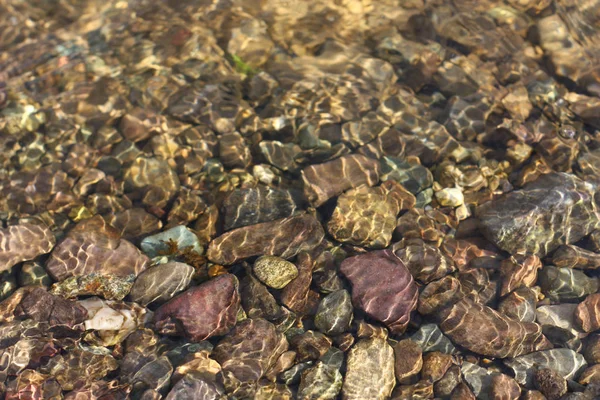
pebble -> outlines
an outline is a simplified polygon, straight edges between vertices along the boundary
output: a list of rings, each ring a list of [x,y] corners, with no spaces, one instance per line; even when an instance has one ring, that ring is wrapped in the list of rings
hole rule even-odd
[[[534,366],[538,368],[548,368],[553,370],[565,379],[575,379],[578,374],[584,369],[587,364],[583,356],[573,350],[561,348],[534,352],[514,358],[502,361],[513,370],[516,379],[518,383],[531,388],[533,384],[533,379],[535,371]]]
[[[302,373],[300,384],[298,390],[298,400],[312,400],[316,399],[325,400],[332,400],[336,399],[342,387],[343,377],[338,369],[319,361],[315,366],[307,369]]]
[[[195,272],[193,267],[184,263],[172,261],[163,264],[159,264],[144,271],[136,278],[129,293],[130,299],[144,306],[154,303],[161,304],[169,300],[174,296],[184,290],[188,287]]]
[[[349,330],[353,317],[353,308],[350,295],[347,290],[342,289],[329,294],[323,298],[319,304],[314,320],[315,326],[322,332],[328,335],[333,335],[340,334]]]
[[[548,368],[540,368],[535,371],[533,375],[533,381],[536,388],[549,400],[559,400],[567,391],[567,383],[564,377],[556,371]]]
[[[182,225],[171,228],[167,230],[151,236],[148,236],[142,240],[140,247],[148,257],[153,258],[162,255],[170,255],[187,248],[199,255],[203,254],[204,250],[199,241],[198,237],[188,228]],[[174,248],[178,251],[173,251]]]
[[[588,333],[600,329],[600,314],[599,310],[600,304],[600,294],[592,294],[587,296],[583,302],[579,303],[574,311],[573,318],[577,327]]]
[[[261,282],[270,287],[276,289],[282,289],[298,276],[298,269],[294,264],[279,257],[273,256],[261,256],[254,262],[253,269],[254,274]]]
[[[421,347],[414,341],[410,339],[404,339],[394,345],[395,363],[395,374],[396,378],[400,384],[410,384],[420,371],[423,365],[423,359]]]
[[[55,237],[49,228],[42,225],[36,225],[26,223],[15,225],[0,230],[0,272],[8,270],[17,263],[32,260],[39,255],[49,253],[56,243]]]
[[[436,199],[441,206],[456,207],[461,206],[464,202],[464,197],[462,189],[458,187],[454,188],[445,188],[441,190],[435,192]]]

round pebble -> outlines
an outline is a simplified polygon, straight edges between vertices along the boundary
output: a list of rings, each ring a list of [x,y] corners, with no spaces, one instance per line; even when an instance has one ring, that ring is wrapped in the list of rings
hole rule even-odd
[[[298,268],[292,263],[279,257],[273,256],[262,256],[255,261],[253,268],[254,273],[261,282],[270,287],[276,289],[282,289],[298,276]]]

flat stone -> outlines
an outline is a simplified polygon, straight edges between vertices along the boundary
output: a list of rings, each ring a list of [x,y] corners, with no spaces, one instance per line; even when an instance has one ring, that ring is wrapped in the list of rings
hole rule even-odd
[[[573,175],[565,173],[550,173],[542,175],[536,180],[528,184],[522,189],[513,191],[478,207],[476,211],[483,234],[492,242],[502,249],[511,253],[529,253],[542,257],[562,245],[576,242],[597,228],[599,222],[594,199],[597,188],[594,184],[582,181]]]
[[[452,354],[456,352],[456,348],[448,337],[447,338],[436,324],[428,323],[430,324],[424,324],[409,338],[421,346],[423,352],[438,351],[448,354]]]
[[[145,306],[152,303],[156,303],[161,304],[169,300],[174,296],[188,287],[195,272],[193,267],[184,263],[171,261],[163,264],[159,264],[144,271],[137,277],[133,285],[129,294],[130,299]]]
[[[594,270],[600,268],[600,254],[572,245],[562,245],[553,253],[552,258],[553,263],[558,267],[565,267],[589,270]]]
[[[273,221],[291,216],[303,206],[303,202],[301,193],[259,185],[254,188],[249,188],[237,189],[231,192],[223,202],[222,211],[224,222],[223,221],[224,232],[241,227],[266,222]]]
[[[452,341],[476,353],[487,356],[500,358],[515,357],[535,351],[547,349],[552,346],[542,333],[541,326],[528,322],[521,322],[508,318],[489,307],[474,302],[468,299],[462,299],[453,306],[443,310],[439,316],[441,329]],[[479,335],[471,335],[474,329],[478,331]]]
[[[574,301],[579,300],[590,294],[597,292],[600,287],[600,283],[596,277],[589,277],[582,271],[569,268],[558,268],[551,265],[546,265],[539,273],[538,283],[541,288],[543,293],[549,298],[554,301],[562,302],[567,301]]]
[[[253,271],[255,275],[261,282],[270,287],[276,289],[282,289],[294,279],[298,276],[298,268],[292,263],[279,257],[273,256],[260,256],[255,262],[253,266]]]
[[[237,278],[230,274],[224,274],[195,287],[191,288],[175,297],[157,309],[154,315],[153,322],[156,330],[161,334],[183,336],[193,341],[201,341],[213,336],[223,335],[234,327],[240,303]]]
[[[534,375],[536,368],[548,368],[553,370],[566,379],[575,379],[579,372],[580,372],[588,365],[582,355],[570,349],[559,348],[534,352],[514,358],[502,361],[514,372],[516,381],[520,384],[532,388],[533,384]]]
[[[402,384],[409,383],[420,372],[423,365],[423,360],[421,347],[414,341],[410,339],[404,339],[394,345],[395,363],[395,375],[398,382]]]
[[[32,260],[38,256],[50,252],[54,246],[56,242],[54,234],[46,226],[23,223],[24,224],[14,225],[0,230],[0,272],[5,271],[20,262]]]
[[[391,240],[396,224],[397,215],[403,210],[411,209],[416,201],[413,195],[394,181],[387,181],[377,187],[371,187],[364,185],[346,192],[338,197],[337,204],[332,216],[327,225],[328,232],[338,241],[370,248],[384,248],[388,246]]]
[[[410,319],[410,313],[416,308],[418,296],[417,287],[410,273],[404,264],[389,250],[381,250],[368,253],[348,258],[343,261],[340,268],[341,273],[345,275],[352,285],[352,298],[354,306],[359,308],[372,317],[384,323],[393,333],[400,333],[404,331]]]
[[[576,326],[585,332],[591,332],[600,329],[600,294],[591,294],[585,298],[585,300],[578,305],[574,311],[573,318]]]
[[[218,343],[211,356],[222,366],[224,384],[228,394],[233,395],[239,390],[247,390],[248,395],[256,390],[255,386],[259,380],[276,361],[288,348],[288,344],[283,334],[277,332],[274,325],[263,319],[246,319],[240,323],[226,336]]]
[[[490,398],[488,390],[491,386],[492,380],[492,374],[488,370],[470,362],[463,362],[461,369],[462,374],[464,379],[469,385],[477,399],[484,400],[489,400]]]
[[[453,261],[448,257],[437,247],[427,243],[421,239],[409,239],[395,243],[392,247],[394,254],[402,260],[416,280],[426,284],[430,282],[438,280],[455,271],[456,269]]]
[[[518,400],[521,394],[521,389],[517,382],[512,378],[507,375],[501,373],[497,373],[492,375],[491,383],[489,393],[490,393],[489,398],[491,400]]]
[[[315,326],[322,332],[328,335],[333,335],[340,334],[349,330],[353,317],[353,308],[350,295],[347,290],[342,289],[325,296],[321,301],[314,319]]]
[[[15,317],[22,319],[30,318],[37,322],[47,322],[50,326],[61,325],[65,325],[71,327],[84,321],[87,316],[87,312],[85,308],[75,302],[50,293],[43,288],[39,287],[35,287],[24,295],[14,310]]]
[[[369,339],[361,339],[349,350],[348,354],[346,372],[342,388],[342,399],[347,400],[362,400],[366,399],[381,400],[389,398],[395,385],[394,366],[394,353],[392,348],[383,337],[374,337]]]
[[[377,161],[361,155],[354,154],[341,157],[331,161],[321,164],[310,165],[302,170],[302,178],[304,182],[304,188],[305,194],[313,207],[319,207],[331,198],[339,195],[349,189],[357,187],[363,184],[370,186],[374,185],[378,182],[380,173],[380,167]]]
[[[80,222],[70,230],[62,241],[54,248],[46,265],[46,270],[55,280],[60,281],[71,276],[88,275],[94,273],[126,277],[130,275],[137,275],[147,267],[149,262],[148,258],[137,249],[132,243],[120,238],[119,233],[100,217],[100,216],[96,216]]]
[[[302,374],[297,398],[300,400],[311,400],[315,399],[326,400],[335,400],[337,397],[342,387],[342,383],[343,379],[341,374],[338,369],[319,361],[315,366],[307,369]]]
[[[261,255],[277,256],[285,259],[290,258],[302,251],[311,250],[321,242],[324,236],[323,228],[317,219],[310,215],[304,214],[293,217],[242,227],[228,232],[211,241],[208,248],[207,256],[212,262],[223,265],[230,265],[250,257]]]

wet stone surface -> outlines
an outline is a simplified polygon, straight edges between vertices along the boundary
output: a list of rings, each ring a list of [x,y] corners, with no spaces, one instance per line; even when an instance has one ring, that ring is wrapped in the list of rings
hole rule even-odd
[[[177,1],[66,0],[22,2],[0,0],[0,223],[0,399],[264,400],[547,399],[600,399],[600,194],[600,69],[598,0],[400,1],[326,0],[270,1],[221,0]]]

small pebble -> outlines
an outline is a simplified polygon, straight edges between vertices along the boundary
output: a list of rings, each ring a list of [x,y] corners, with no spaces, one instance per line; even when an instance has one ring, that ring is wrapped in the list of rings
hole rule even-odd
[[[256,276],[261,282],[270,287],[276,289],[282,289],[298,276],[298,268],[292,263],[279,257],[273,256],[262,256],[256,260],[253,267],[253,271]]]

